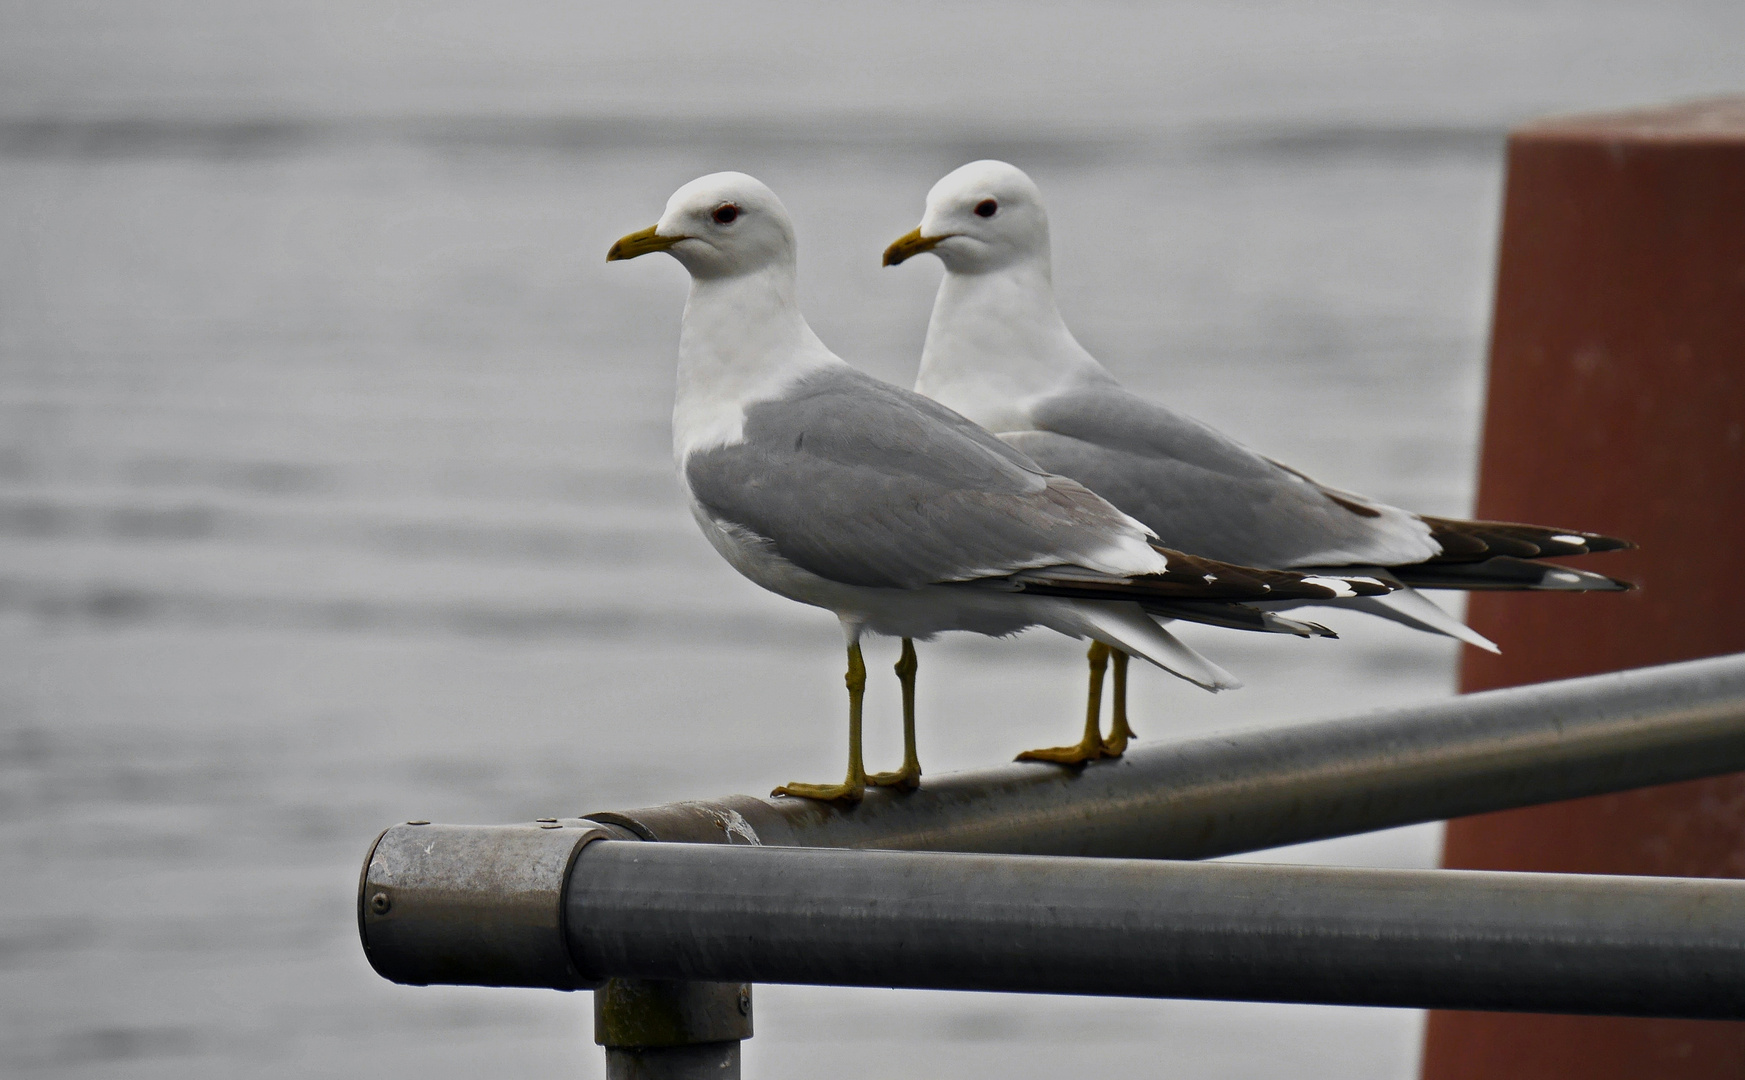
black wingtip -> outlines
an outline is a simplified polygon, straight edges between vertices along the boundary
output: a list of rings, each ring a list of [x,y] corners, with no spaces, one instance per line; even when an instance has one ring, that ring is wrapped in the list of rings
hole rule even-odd
[[[1589,553],[1597,553],[1614,551],[1638,550],[1638,545],[1631,540],[1594,534],[1585,534],[1586,546]]]
[[[1403,584],[1423,588],[1444,588],[1472,591],[1501,590],[1563,591],[1578,592],[1604,591],[1617,592],[1628,591],[1635,586],[1629,582],[1573,567],[1506,556],[1496,556],[1481,562],[1444,563],[1434,562],[1394,568],[1390,570]]]
[[[1515,523],[1479,520],[1471,521],[1423,516],[1422,520],[1430,527],[1432,537],[1442,548],[1441,555],[1430,561],[1443,563],[1474,562],[1500,556],[1526,559],[1573,556],[1609,551],[1634,549],[1636,545],[1628,540],[1585,531]]]

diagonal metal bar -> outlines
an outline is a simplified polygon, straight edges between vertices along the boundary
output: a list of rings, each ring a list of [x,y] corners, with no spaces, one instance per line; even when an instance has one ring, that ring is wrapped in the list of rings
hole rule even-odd
[[[873,791],[855,807],[743,796],[586,815],[640,840],[1169,859],[1196,859],[1745,770],[1745,653],[1478,694],[1358,717],[1130,749],[1124,758],[1073,769],[1033,762],[927,778],[916,792]]]

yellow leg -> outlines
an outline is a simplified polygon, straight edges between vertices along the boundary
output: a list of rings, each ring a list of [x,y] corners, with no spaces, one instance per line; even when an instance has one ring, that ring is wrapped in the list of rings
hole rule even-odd
[[[1126,704],[1129,655],[1119,650],[1112,650],[1113,670],[1112,676],[1113,690],[1111,709],[1112,713],[1110,737],[1104,741],[1104,753],[1110,757],[1120,757],[1129,743],[1135,736],[1128,723]]]
[[[855,642],[848,646],[848,666],[845,680],[849,696],[849,750],[847,776],[842,784],[832,785],[793,783],[776,788],[772,794],[826,801],[859,802],[863,796],[867,780],[864,770],[862,752],[862,707],[866,682],[866,671],[860,646]]]
[[[894,669],[900,681],[902,693],[904,747],[904,758],[901,768],[895,772],[879,772],[868,777],[868,784],[894,787],[904,790],[913,790],[919,786],[921,773],[916,747],[915,718],[915,680],[918,664],[912,640],[903,638],[901,655]]]
[[[1100,642],[1093,642],[1087,654],[1089,665],[1089,681],[1085,727],[1081,741],[1075,745],[1026,751],[1018,755],[1015,760],[1045,761],[1078,766],[1105,755],[1100,726],[1101,693],[1111,649]]]

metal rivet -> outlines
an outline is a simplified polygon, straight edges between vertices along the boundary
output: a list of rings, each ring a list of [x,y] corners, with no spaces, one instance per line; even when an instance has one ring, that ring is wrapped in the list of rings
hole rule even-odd
[[[430,822],[426,820],[414,820],[406,822],[407,825],[416,826],[428,825]]]
[[[541,823],[556,823],[559,819],[550,817],[543,817],[534,820]]]
[[[738,992],[737,999],[738,1011],[743,1015],[749,1015],[751,1001],[749,989],[745,986],[741,986]]]
[[[391,907],[391,898],[384,892],[377,892],[371,898],[370,904],[373,911],[379,915],[387,913]]]
[[[542,823],[539,828],[546,829],[556,829],[561,828],[561,825],[554,823]]]

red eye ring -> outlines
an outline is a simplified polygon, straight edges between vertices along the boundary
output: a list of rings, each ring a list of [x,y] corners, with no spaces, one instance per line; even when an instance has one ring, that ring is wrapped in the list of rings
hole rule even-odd
[[[974,213],[978,216],[985,218],[992,217],[998,210],[998,202],[991,198],[979,202],[974,209]]]
[[[723,225],[731,224],[740,214],[739,208],[731,203],[725,203],[713,210],[712,219],[717,223]]]

